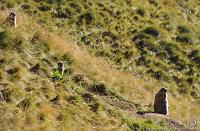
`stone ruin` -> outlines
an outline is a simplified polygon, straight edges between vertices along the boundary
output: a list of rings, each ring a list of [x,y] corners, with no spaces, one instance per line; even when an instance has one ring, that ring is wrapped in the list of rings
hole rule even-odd
[[[161,88],[159,92],[156,94],[154,104],[154,112],[159,114],[168,115],[169,111],[168,113],[168,106],[167,91],[169,91],[165,88]]]
[[[58,64],[57,62],[57,69],[62,76],[64,73],[64,63],[63,62],[59,62]]]
[[[8,24],[8,25],[16,27],[16,15],[17,17],[16,13],[12,12],[10,12],[10,13],[4,22],[4,24]]]

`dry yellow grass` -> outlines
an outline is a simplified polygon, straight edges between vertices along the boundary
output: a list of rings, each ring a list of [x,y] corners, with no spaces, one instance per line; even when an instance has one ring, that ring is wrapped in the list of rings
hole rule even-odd
[[[51,48],[51,53],[62,54],[67,53],[71,55],[77,61],[73,69],[77,72],[85,73],[87,77],[99,82],[101,81],[106,83],[113,87],[117,90],[127,99],[131,101],[145,105],[153,102],[154,96],[155,94],[163,84],[153,79],[147,77],[145,78],[139,78],[129,73],[121,72],[123,71],[114,70],[110,64],[101,58],[98,58],[89,53],[83,48],[78,46],[73,42],[66,38],[66,35],[59,35],[55,32],[51,33],[47,31],[43,28],[35,23],[34,21],[23,14],[21,14],[23,21],[18,23],[17,32],[20,33],[26,32],[29,38],[33,32],[41,32],[42,38],[48,40]],[[176,93],[176,97],[169,94],[170,114],[169,116],[175,119],[184,123],[187,119],[194,118],[200,121],[200,106],[195,104],[189,99]],[[151,87],[150,91],[146,89],[147,86]],[[0,11],[0,15],[6,13],[1,11]],[[0,20],[1,22],[3,17],[2,16]]]

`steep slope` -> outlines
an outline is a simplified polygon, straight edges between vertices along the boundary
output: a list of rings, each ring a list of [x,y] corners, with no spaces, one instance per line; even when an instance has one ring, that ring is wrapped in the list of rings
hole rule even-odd
[[[146,76],[154,78],[162,82],[170,83],[169,88],[184,95],[188,95],[198,103],[199,99],[199,34],[199,1],[195,0],[191,1],[183,0],[184,1],[176,0],[163,0],[159,1],[151,0],[143,0],[142,3],[136,0],[120,1],[107,0],[109,1],[73,0],[65,1],[61,0],[57,1],[46,0],[38,1],[27,0],[25,4],[23,0],[11,1],[5,1],[9,7],[15,6],[18,7],[29,15],[37,19],[40,24],[53,30],[57,30],[61,33],[67,32],[69,34],[81,45],[87,47],[89,51],[98,56],[105,57],[111,64],[112,62],[114,68],[135,74],[141,77]]]
[[[162,86],[165,85],[170,89],[170,93],[174,95],[170,97],[171,104],[170,107],[170,113],[171,117],[175,118],[183,122],[191,117],[199,120],[198,116],[199,112],[199,106],[192,103],[190,97],[188,101],[188,99],[181,96],[176,92],[178,88],[176,87],[174,90],[174,83],[170,84],[166,82],[161,83],[164,79],[157,81],[142,72],[146,72],[142,68],[141,72],[139,67],[132,66],[135,70],[134,72],[130,71],[125,72],[121,71],[116,71],[112,66],[105,61],[100,58],[94,58],[94,56],[89,54],[83,49],[78,47],[72,42],[66,41],[62,38],[66,37],[61,28],[57,31],[61,31],[61,38],[57,37],[57,34],[50,34],[44,31],[38,30],[36,31],[43,32],[39,35],[43,34],[42,37],[50,35],[50,44],[52,49],[56,49],[57,52],[66,52],[73,56],[76,62],[73,66],[74,72],[85,73],[88,79],[92,80],[94,82],[104,81],[105,83],[109,85],[108,88],[115,91],[121,95],[124,99],[134,102],[133,105],[140,105],[141,110],[145,112],[146,105],[150,105],[151,109],[151,104],[156,90]],[[33,36],[32,32],[36,29],[41,27],[32,27],[32,30],[28,30],[30,25],[24,18],[19,24],[20,27],[18,27],[19,33],[26,32],[25,36],[29,34],[31,40]],[[55,24],[51,23],[51,19],[47,19],[37,16],[40,20],[40,24],[49,28],[48,23]],[[74,34],[69,30],[76,30],[81,33],[78,27],[67,27],[68,32],[73,36],[77,36],[79,37],[74,39],[80,38],[78,34]],[[98,48],[94,49],[93,47],[88,49],[93,52],[95,53],[102,50]],[[114,103],[108,99],[108,102],[116,108],[121,106],[119,105],[115,105],[117,100]],[[117,66],[121,68],[124,65],[128,65],[125,63]],[[42,14],[46,12],[39,12],[44,17],[49,16]],[[198,86],[193,90],[198,92]],[[198,96],[194,100],[198,102]],[[54,61],[54,67],[57,62],[59,61]],[[109,56],[108,59],[113,58],[113,56]],[[195,72],[198,73],[198,72],[195,66]],[[55,26],[50,27],[54,30]],[[107,100],[101,97],[100,99]],[[137,107],[134,112],[137,112]],[[45,52],[42,50],[38,52]],[[45,19],[46,19],[47,24],[45,23]],[[92,36],[95,38],[98,36]],[[113,62],[109,60],[109,63]],[[190,107],[186,106],[190,104]],[[138,73],[139,71],[143,74]],[[89,27],[85,29],[90,29]],[[88,34],[84,32],[83,34]],[[51,68],[50,66],[46,68]],[[45,14],[49,14],[48,12]],[[179,7],[182,8],[182,6]]]
[[[136,119],[136,115],[137,108],[135,103],[126,100],[115,90],[104,83],[96,81],[88,76],[81,73],[76,73],[77,69],[83,70],[77,66],[77,59],[74,59],[69,53],[71,52],[64,49],[59,48],[60,45],[67,43],[55,34],[48,33],[41,29],[40,26],[29,21],[30,19],[21,16],[22,23],[17,28],[9,27],[5,25],[1,25],[0,38],[0,94],[0,109],[1,123],[0,130],[64,130],[66,129],[73,130],[139,130],[149,128],[167,128],[167,126],[163,120],[153,121],[147,118],[143,118],[140,116]],[[64,62],[65,70],[64,75],[61,75],[57,69],[57,62]],[[123,109],[124,106],[134,113],[130,117]],[[121,105],[113,105],[109,103],[111,101],[119,101]],[[71,45],[71,51],[79,52],[80,48],[73,49]],[[0,12],[1,16],[5,16],[4,12]],[[84,55],[83,52],[80,54]]]

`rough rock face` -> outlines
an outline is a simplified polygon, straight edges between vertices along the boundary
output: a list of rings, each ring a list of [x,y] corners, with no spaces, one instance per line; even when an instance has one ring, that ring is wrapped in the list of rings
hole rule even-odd
[[[168,115],[168,106],[167,93],[167,89],[165,88],[161,88],[159,92],[156,94],[154,104],[154,112],[160,114]]]

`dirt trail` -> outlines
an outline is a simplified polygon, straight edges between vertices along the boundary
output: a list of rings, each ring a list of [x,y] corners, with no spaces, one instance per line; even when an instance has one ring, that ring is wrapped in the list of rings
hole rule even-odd
[[[153,113],[147,113],[143,115],[137,113],[137,110],[134,103],[129,101],[127,101],[121,98],[122,99],[116,99],[118,98],[112,99],[112,97],[108,96],[101,96],[101,97],[105,102],[111,106],[115,107],[116,109],[116,107],[120,109],[125,113],[130,116],[136,118],[143,118],[152,120],[157,121],[164,120],[167,124],[167,125],[170,129],[175,130],[186,131],[187,129],[185,126],[180,123],[167,116],[159,114]]]

